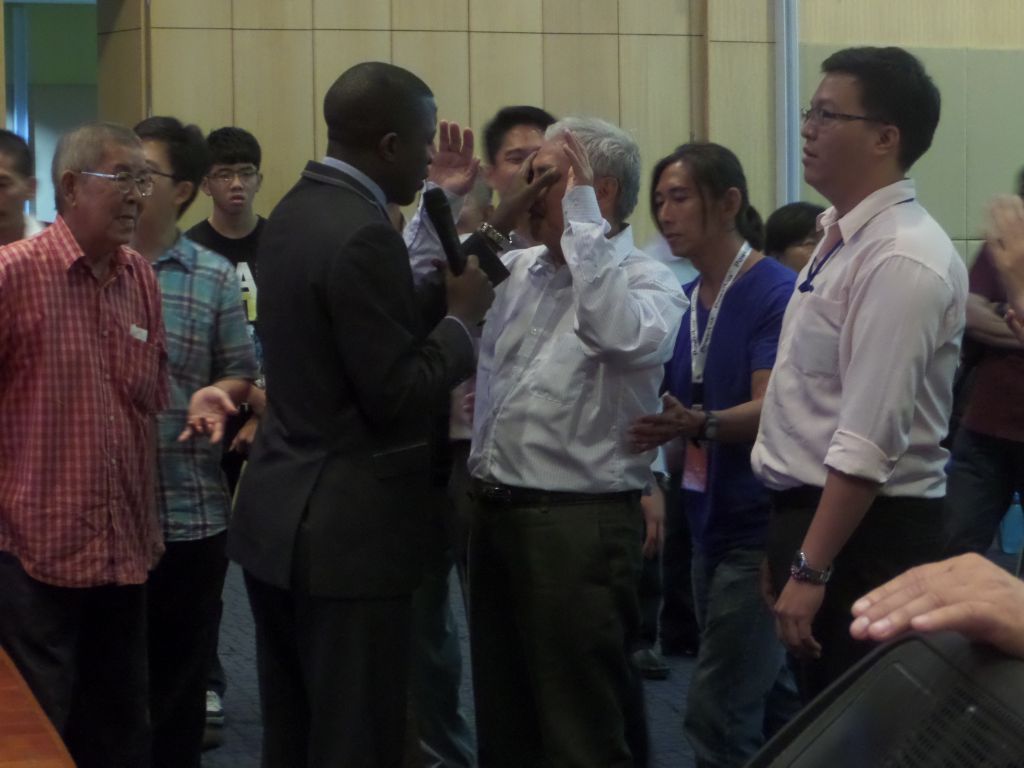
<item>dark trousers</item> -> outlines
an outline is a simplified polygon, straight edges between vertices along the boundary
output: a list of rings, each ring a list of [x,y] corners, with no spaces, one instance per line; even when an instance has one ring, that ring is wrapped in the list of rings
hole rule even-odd
[[[692,583],[692,545],[689,525],[682,502],[680,488],[681,476],[675,473],[669,479],[666,495],[665,536],[661,558],[662,562],[662,605],[660,617],[660,634],[662,650],[667,654],[696,653],[699,644],[700,632],[695,613]]]
[[[1013,493],[1024,491],[1024,443],[987,436],[961,427],[956,434],[948,467],[947,493],[944,510],[945,554],[950,556],[972,551],[984,554],[990,547],[996,531],[1012,500]]]
[[[220,612],[220,601],[227,565],[225,554],[226,532],[211,537],[193,541],[167,542],[165,554],[151,574],[147,584],[147,609],[149,625],[149,642],[150,710],[153,728],[153,766],[157,768],[199,768],[205,719],[205,696],[209,658],[215,646]]]
[[[381,599],[335,599],[312,596],[298,589],[284,590],[244,574],[256,629],[257,666],[263,723],[262,768],[398,768],[402,765],[406,735],[409,641],[411,626],[409,597]]]
[[[643,727],[643,698],[640,678],[630,661],[629,652],[635,646],[639,625],[638,588],[642,516],[638,496],[619,501],[523,506],[478,502],[470,540],[470,629],[480,767],[553,768],[581,767],[624,768],[645,764],[646,755],[633,754],[647,739],[636,730]]]
[[[834,562],[833,576],[826,587],[823,603],[813,623],[813,634],[823,648],[820,659],[795,662],[797,683],[805,703],[821,692],[870,651],[875,644],[854,640],[849,633],[852,604],[863,595],[912,567],[939,559],[942,551],[941,519],[943,498],[879,497],[875,501]],[[789,578],[789,569],[795,554],[800,548],[820,499],[820,489],[805,487],[773,495],[773,506],[767,551],[775,592],[779,595]]]
[[[78,768],[144,768],[150,764],[150,734],[147,694],[146,636],[146,597],[144,585],[67,588],[44,584],[27,575],[16,558],[0,551],[0,643],[13,660],[41,706],[63,738]]]

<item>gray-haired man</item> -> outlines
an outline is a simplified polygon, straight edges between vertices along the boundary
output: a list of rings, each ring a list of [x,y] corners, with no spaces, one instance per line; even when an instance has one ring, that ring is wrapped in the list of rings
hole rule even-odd
[[[641,156],[635,142],[619,128],[595,118],[571,118],[552,125],[531,165],[535,174],[557,167],[562,177],[531,207],[530,230],[537,247],[511,251],[503,258],[512,275],[499,287],[483,331],[479,358],[472,451],[469,462],[477,505],[470,544],[471,628],[480,766],[565,765],[632,766],[643,761],[644,744],[639,681],[628,657],[640,623],[637,590],[641,559],[641,490],[648,480],[651,456],[629,454],[624,431],[634,417],[657,405],[663,363],[670,357],[686,302],[671,271],[636,250],[626,219],[637,204]]]

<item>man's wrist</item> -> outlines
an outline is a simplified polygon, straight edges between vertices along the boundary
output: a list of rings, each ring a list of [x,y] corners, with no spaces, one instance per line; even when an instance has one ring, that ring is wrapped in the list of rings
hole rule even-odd
[[[824,587],[832,576],[833,568],[831,564],[822,570],[816,569],[808,562],[806,554],[800,549],[794,557],[793,561],[790,568],[790,577],[796,581]]]

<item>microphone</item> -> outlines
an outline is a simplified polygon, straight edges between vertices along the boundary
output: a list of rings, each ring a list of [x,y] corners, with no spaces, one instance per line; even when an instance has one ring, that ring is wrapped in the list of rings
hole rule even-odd
[[[461,274],[464,270],[467,262],[467,258],[462,249],[451,210],[443,189],[436,187],[426,191],[423,195],[423,207],[434,227],[447,260],[450,271],[455,275]]]

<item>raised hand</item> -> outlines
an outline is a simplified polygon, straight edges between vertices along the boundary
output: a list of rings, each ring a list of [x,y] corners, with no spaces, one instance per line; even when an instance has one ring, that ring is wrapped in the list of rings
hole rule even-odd
[[[470,128],[463,129],[455,122],[440,121],[437,146],[429,171],[428,179],[450,193],[459,196],[465,196],[473,188],[479,168],[480,160],[474,157],[474,135]]]
[[[563,149],[570,163],[566,192],[577,186],[593,186],[594,180],[593,170],[586,151],[575,135],[570,131],[565,131]]]

